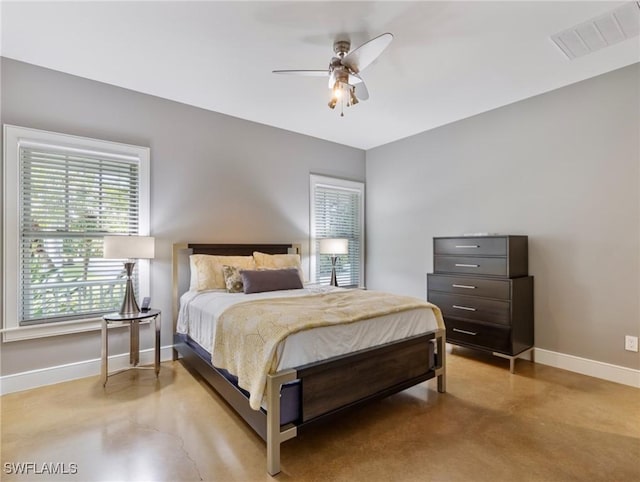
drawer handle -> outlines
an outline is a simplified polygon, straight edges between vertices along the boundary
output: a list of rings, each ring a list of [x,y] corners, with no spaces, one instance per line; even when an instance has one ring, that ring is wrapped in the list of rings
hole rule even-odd
[[[479,245],[456,245],[455,248],[479,248]]]
[[[476,264],[466,264],[456,263],[455,266],[458,267],[466,267],[477,268],[480,266]]]
[[[457,288],[472,289],[476,289],[476,286],[467,285],[453,284],[452,283],[452,287]]]
[[[477,334],[477,332],[473,332],[459,329],[455,328],[452,329],[454,330],[452,331],[457,332],[474,336],[478,335]]]
[[[468,311],[473,311],[473,312],[477,311],[475,308],[463,306],[457,305],[452,305],[452,307],[458,309]]]

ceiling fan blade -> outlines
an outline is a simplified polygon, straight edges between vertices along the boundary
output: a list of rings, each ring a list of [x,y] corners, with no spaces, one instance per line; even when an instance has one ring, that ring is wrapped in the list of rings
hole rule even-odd
[[[341,63],[356,73],[360,72],[374,61],[393,40],[393,35],[390,33],[384,33],[379,36],[374,38],[363,44],[345,56],[341,61]]]
[[[325,77],[329,75],[329,70],[273,70],[272,72],[275,74],[293,75],[302,76],[321,77]]]
[[[355,94],[358,100],[360,100],[364,101],[369,99],[369,93],[367,88],[364,82],[361,78],[360,80],[362,80],[357,84],[354,86],[355,92]]]
[[[349,76],[348,83],[352,85],[355,85],[359,83],[363,82],[363,79],[357,74],[350,73]]]

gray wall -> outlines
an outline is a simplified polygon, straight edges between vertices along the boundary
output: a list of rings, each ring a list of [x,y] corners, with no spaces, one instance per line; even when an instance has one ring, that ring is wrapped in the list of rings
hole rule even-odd
[[[366,152],[367,208],[367,286],[425,297],[425,274],[432,269],[432,237],[482,231],[530,235],[530,271],[536,278],[536,346],[546,349],[638,369],[639,355],[623,351],[624,334],[639,335],[640,311],[640,137],[640,67],[636,65]],[[152,264],[152,303],[164,311],[162,344],[168,345],[171,337],[171,243],[184,241],[235,242],[303,242],[308,236],[308,173],[313,172],[360,180],[365,178],[365,153],[358,150],[2,58],[0,122],[151,147],[152,234],[157,237],[157,257]],[[98,358],[100,350],[99,332],[0,344],[1,375]],[[125,337],[114,336],[112,353],[125,353]],[[142,335],[143,348],[150,346],[148,336]]]
[[[367,156],[367,287],[425,297],[426,273],[432,270],[432,237],[479,232],[529,235],[530,274],[535,275],[535,313],[536,347],[632,368],[640,368],[639,354],[624,351],[624,335],[640,335],[640,93],[640,64],[628,67],[368,151]]]
[[[364,151],[262,125],[15,61],[2,58],[1,73],[1,122],[15,125],[151,147],[151,234],[156,237],[156,257],[151,266],[151,290],[152,304],[163,311],[162,345],[171,344],[171,247],[174,242],[303,242],[308,241],[309,219],[309,172],[363,181],[365,176],[365,155]],[[40,340],[5,343],[1,345],[1,374],[6,375],[46,367],[98,358],[100,354],[100,333],[96,332],[46,338]],[[122,333],[111,340],[110,354],[124,353],[126,339]],[[143,333],[141,337],[142,348],[150,347],[150,336]]]

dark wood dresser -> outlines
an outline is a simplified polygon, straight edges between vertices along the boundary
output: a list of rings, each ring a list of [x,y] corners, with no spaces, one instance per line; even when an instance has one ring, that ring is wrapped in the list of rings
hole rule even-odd
[[[510,369],[513,374],[515,358],[533,350],[534,338],[533,291],[533,277],[528,275],[528,236],[491,236],[438,237],[433,239],[434,273],[427,275],[427,299],[441,309],[445,319],[447,342],[454,344],[487,351],[510,360]]]

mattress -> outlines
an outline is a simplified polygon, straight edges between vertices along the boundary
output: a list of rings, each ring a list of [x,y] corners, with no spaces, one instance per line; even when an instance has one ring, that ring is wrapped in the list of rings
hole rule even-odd
[[[281,342],[277,349],[279,361],[277,371],[296,367],[395,341],[405,338],[434,331],[438,328],[437,320],[432,310],[428,308],[420,308],[345,324],[320,327],[294,333]],[[211,354],[216,327],[216,321],[223,311],[234,304],[259,299],[305,296],[340,289],[326,286],[313,286],[301,289],[249,294],[222,291],[188,292],[181,297],[180,309],[177,326],[177,332],[188,336]]]

